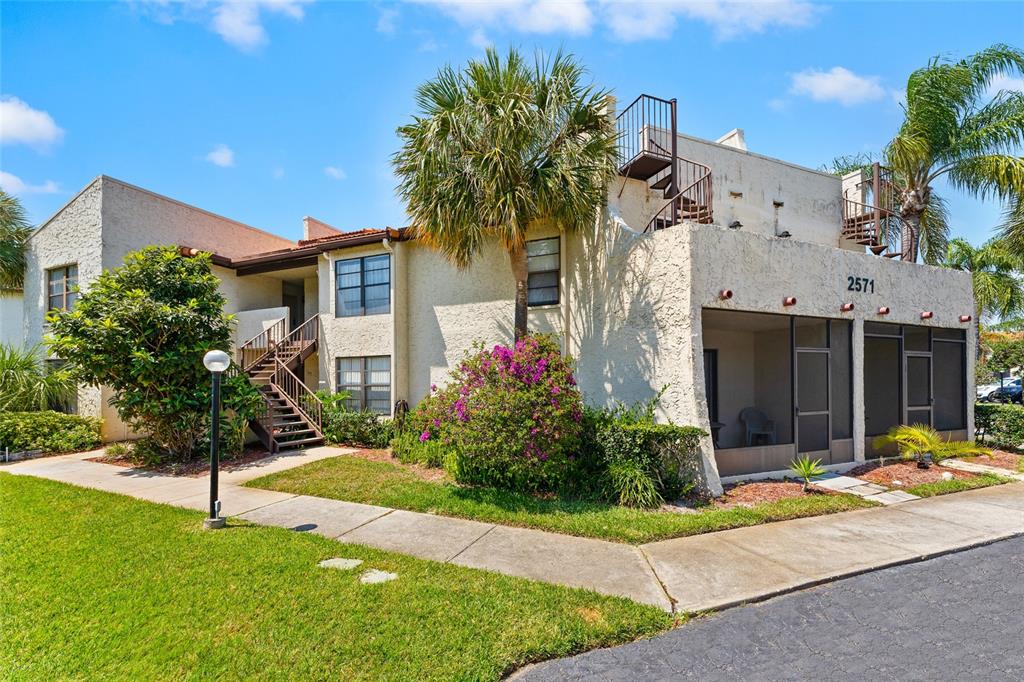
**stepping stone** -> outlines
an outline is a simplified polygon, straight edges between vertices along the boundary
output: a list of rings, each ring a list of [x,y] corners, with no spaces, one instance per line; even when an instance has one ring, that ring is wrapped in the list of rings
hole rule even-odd
[[[834,475],[828,476],[823,476],[819,478],[812,479],[812,483],[819,487],[837,491],[845,491],[850,488],[863,485],[863,481],[859,479],[851,477],[838,475]]]
[[[889,492],[884,492],[872,495],[865,496],[865,499],[881,503],[886,506],[902,503],[912,500],[919,499],[915,496],[903,491],[893,491]]]
[[[396,574],[375,569],[371,569],[364,572],[360,577],[360,582],[364,584],[374,584],[381,583],[393,580],[398,577]]]
[[[842,492],[851,493],[864,497],[886,492],[886,488],[875,484],[867,483],[863,483],[854,487],[844,489]]]
[[[343,558],[333,558],[320,561],[317,565],[323,568],[332,568],[342,570],[350,570],[355,568],[362,564],[363,560]]]

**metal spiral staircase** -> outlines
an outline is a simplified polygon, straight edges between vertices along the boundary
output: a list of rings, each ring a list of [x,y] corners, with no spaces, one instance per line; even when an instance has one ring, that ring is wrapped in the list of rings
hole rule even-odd
[[[263,410],[250,422],[250,427],[269,451],[273,453],[324,444],[322,401],[298,378],[304,360],[317,350],[319,331],[319,318],[315,315],[289,333],[284,318],[237,348],[235,359],[241,370],[259,390],[264,400]]]
[[[901,238],[904,224],[899,212],[899,190],[892,180],[892,171],[875,162],[871,168],[870,177],[857,185],[855,199],[843,196],[843,216],[842,233],[844,237],[868,248],[873,254],[888,258],[898,258],[902,256]]]
[[[624,177],[646,181],[652,190],[661,191],[667,202],[649,220],[644,231],[648,232],[667,228],[685,221],[708,224],[713,222],[713,202],[711,168],[679,156],[677,152],[678,141],[677,134],[676,100],[666,100],[648,95],[641,95],[620,113],[616,120],[619,145],[619,174]]]

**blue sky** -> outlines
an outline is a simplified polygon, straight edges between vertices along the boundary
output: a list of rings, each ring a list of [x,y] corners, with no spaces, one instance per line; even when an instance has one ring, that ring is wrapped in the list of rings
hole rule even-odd
[[[679,99],[681,131],[713,139],[735,127],[744,128],[750,150],[814,168],[841,154],[878,151],[900,123],[899,94],[909,73],[939,53],[956,59],[996,42],[1019,43],[1024,33],[1024,3],[997,3],[813,4],[799,0],[765,3],[676,0],[638,5],[613,2],[509,0],[491,3],[439,0],[402,3],[312,2],[265,0],[258,2],[3,2],[0,6],[0,94],[2,98],[0,184],[20,196],[34,221],[42,221],[96,175],[106,174],[293,239],[301,237],[301,218],[308,214],[344,229],[405,224],[388,160],[398,144],[393,130],[412,116],[414,88],[445,63],[459,64],[482,53],[484,45],[570,51],[583,59],[594,80],[627,101],[642,92]],[[967,199],[947,190],[954,233],[980,243],[999,220],[1000,206]]]

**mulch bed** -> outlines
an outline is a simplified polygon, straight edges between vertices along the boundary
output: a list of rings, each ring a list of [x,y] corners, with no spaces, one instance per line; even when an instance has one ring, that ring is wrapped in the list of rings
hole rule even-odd
[[[1005,469],[1016,472],[1020,461],[1024,458],[1020,455],[1001,450],[993,450],[991,457],[985,456],[968,457],[958,458],[963,461]]]
[[[848,471],[846,475],[858,478],[865,481],[896,489],[913,487],[922,484],[939,482],[943,479],[943,473],[950,473],[954,478],[963,479],[975,478],[974,474],[933,465],[927,469],[918,469],[915,462],[898,462],[881,464],[877,462],[872,462]]]
[[[143,465],[129,457],[100,455],[87,460],[91,461],[125,467],[137,470],[176,476],[199,477],[209,474],[209,460],[205,458],[198,458],[182,463],[170,463],[147,466]],[[250,447],[245,450],[241,456],[227,460],[221,460],[219,464],[219,470],[225,472],[241,469],[250,464],[270,456],[269,452],[265,448],[259,447]]]
[[[742,506],[750,507],[764,503],[777,501],[783,499],[826,494],[834,494],[830,491],[812,486],[807,493],[803,491],[802,483],[790,481],[765,480],[739,483],[730,485],[725,488],[723,495],[713,500],[714,506],[725,509]]]

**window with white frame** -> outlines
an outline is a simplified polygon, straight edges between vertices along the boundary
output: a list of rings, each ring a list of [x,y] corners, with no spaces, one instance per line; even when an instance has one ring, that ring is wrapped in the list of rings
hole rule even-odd
[[[558,237],[545,239],[533,240],[526,242],[528,265],[528,305],[533,306],[559,304],[560,254],[560,241]]]
[[[391,414],[391,356],[370,356],[367,357],[336,358],[337,374],[337,392],[346,391],[349,395],[346,404],[352,410],[367,410],[380,414]]]
[[[336,317],[384,314],[390,313],[390,256],[386,254],[339,260],[335,263],[336,287]]]

